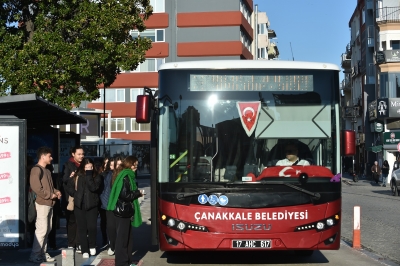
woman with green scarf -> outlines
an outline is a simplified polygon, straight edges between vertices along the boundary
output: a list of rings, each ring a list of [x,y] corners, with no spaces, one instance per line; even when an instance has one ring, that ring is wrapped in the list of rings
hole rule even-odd
[[[113,174],[111,185],[112,186],[107,207],[107,210],[113,211],[115,217],[116,231],[117,231],[115,247],[115,266],[135,266],[132,262],[132,254],[133,244],[131,235],[132,231],[132,226],[137,227],[142,224],[142,220],[138,198],[143,196],[142,192],[138,190],[135,177],[135,172],[138,165],[138,159],[133,156],[127,156]]]

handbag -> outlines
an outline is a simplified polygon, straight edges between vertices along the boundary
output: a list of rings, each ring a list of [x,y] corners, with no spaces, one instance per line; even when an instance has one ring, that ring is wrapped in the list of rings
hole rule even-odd
[[[118,199],[114,210],[113,211],[114,215],[121,218],[130,218],[134,216],[135,211],[132,202],[125,202],[119,199]]]
[[[67,210],[72,211],[74,210],[74,198],[71,196],[69,196],[68,201]],[[79,176],[76,176],[75,183],[75,190],[77,190],[77,184]]]

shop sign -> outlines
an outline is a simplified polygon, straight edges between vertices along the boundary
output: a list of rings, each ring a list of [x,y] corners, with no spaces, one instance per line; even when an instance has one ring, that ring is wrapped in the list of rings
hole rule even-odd
[[[372,101],[372,102],[368,104],[369,120],[371,121],[376,119],[377,117],[377,100],[376,100]]]
[[[384,132],[383,134],[383,138],[384,144],[396,144],[400,142],[400,132]]]
[[[382,132],[383,130],[383,124],[381,123],[375,122],[375,132]]]

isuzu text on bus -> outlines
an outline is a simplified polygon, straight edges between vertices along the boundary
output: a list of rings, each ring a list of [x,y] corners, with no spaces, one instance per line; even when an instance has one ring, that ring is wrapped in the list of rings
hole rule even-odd
[[[137,122],[151,122],[152,162],[152,223],[154,236],[153,243],[158,243],[162,251],[202,250],[294,250],[307,255],[311,255],[313,250],[338,249],[340,245],[341,203],[341,185],[340,176],[341,164],[340,143],[339,68],[331,64],[302,62],[229,60],[166,63],[159,69],[159,88],[156,96],[149,88],[137,100]],[[285,159],[288,153],[294,153],[287,146],[297,149],[298,163],[277,166],[277,161]]]

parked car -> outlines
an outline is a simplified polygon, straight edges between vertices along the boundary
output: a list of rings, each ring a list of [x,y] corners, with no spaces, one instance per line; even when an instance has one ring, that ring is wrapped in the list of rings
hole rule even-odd
[[[400,192],[399,188],[400,184],[400,169],[398,169],[393,171],[391,176],[390,185],[393,197],[394,196],[400,196]]]

